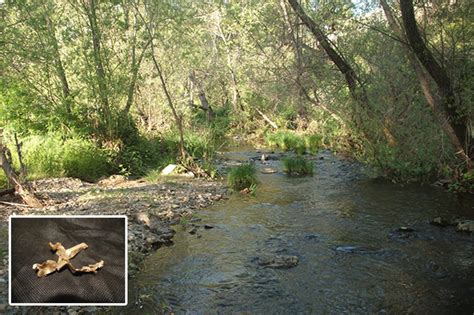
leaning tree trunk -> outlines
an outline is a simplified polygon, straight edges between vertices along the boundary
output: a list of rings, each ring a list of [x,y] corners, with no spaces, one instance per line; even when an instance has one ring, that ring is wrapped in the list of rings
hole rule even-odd
[[[366,112],[369,117],[373,120],[376,120],[375,114],[369,105],[369,100],[366,91],[361,83],[360,79],[353,68],[340,52],[338,52],[332,43],[331,43],[321,27],[317,25],[315,21],[304,11],[298,0],[287,0],[290,5],[302,22],[311,32],[315,38],[322,47],[328,57],[343,75],[352,98],[360,109]],[[355,123],[369,143],[373,143],[377,142],[376,135],[365,127],[360,117]],[[396,145],[396,139],[391,130],[388,124],[384,121],[382,124],[382,130],[387,142],[391,145]]]
[[[441,100],[442,108],[447,116],[443,124],[445,129],[450,129],[447,133],[456,150],[456,155],[460,157],[465,162],[468,169],[472,169],[473,165],[471,156],[469,156],[469,151],[467,117],[458,117],[457,109],[454,92],[451,80],[446,71],[437,61],[425,43],[420,33],[416,22],[412,0],[401,0],[400,3],[403,23],[406,35],[411,48],[420,62],[429,74],[436,84]]]
[[[214,113],[208,101],[203,87],[201,83],[201,82],[196,79],[195,71],[191,69],[189,77],[193,87],[196,87],[201,105],[199,108],[206,112],[207,114],[208,121],[212,121],[214,118]],[[192,89],[190,89],[190,95],[192,95]],[[195,106],[194,103],[191,103],[191,105]]]
[[[3,170],[10,184],[14,187],[15,191],[22,199],[26,204],[32,207],[37,208],[42,208],[43,206],[42,202],[36,197],[33,189],[26,181],[22,182],[19,175],[15,171],[12,166],[11,159],[11,154],[9,150],[3,143],[1,129],[0,132],[0,166]]]
[[[452,119],[443,107],[438,96],[433,94],[431,90],[430,79],[429,75],[423,68],[416,56],[414,50],[403,44],[401,46],[407,56],[410,63],[420,83],[421,88],[427,102],[427,103],[431,108],[441,127],[449,139],[457,153],[456,153],[461,159],[465,161],[468,167],[472,164],[471,160],[467,154],[452,124]],[[391,9],[386,0],[380,0],[380,3],[383,9],[389,25],[397,36],[403,39],[407,39],[402,29],[395,18]]]

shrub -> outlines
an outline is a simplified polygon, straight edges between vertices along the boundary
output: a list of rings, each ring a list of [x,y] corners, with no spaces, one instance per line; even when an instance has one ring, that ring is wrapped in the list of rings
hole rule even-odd
[[[147,138],[141,137],[134,145],[128,146],[124,146],[115,159],[118,166],[117,172],[118,171],[128,176],[142,176],[154,169],[159,169],[171,163],[176,163],[176,158],[178,151],[178,143],[171,139],[167,138],[160,139],[158,138]]]
[[[284,171],[291,175],[312,175],[313,173],[313,163],[304,159],[300,157],[292,158],[293,157],[288,157],[283,160]]]
[[[230,187],[235,190],[239,191],[247,188],[250,189],[251,187],[255,188],[258,182],[256,174],[256,170],[254,165],[250,164],[244,164],[230,169],[227,178],[227,182]]]

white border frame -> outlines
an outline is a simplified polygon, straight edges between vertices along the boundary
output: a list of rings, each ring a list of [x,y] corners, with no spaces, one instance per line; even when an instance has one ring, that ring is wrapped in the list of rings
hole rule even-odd
[[[8,253],[9,257],[8,266],[8,275],[9,279],[8,288],[8,303],[12,306],[124,306],[128,305],[128,217],[125,215],[10,215],[8,222]],[[12,218],[16,219],[29,218],[42,218],[40,219],[56,218],[121,218],[125,219],[125,303],[12,303],[11,298],[11,270],[12,272],[11,263],[11,222]]]

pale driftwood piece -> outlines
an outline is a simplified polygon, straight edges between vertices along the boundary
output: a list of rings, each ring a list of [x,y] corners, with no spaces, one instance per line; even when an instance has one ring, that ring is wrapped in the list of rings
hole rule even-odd
[[[81,251],[88,248],[88,245],[85,243],[81,243],[72,247],[66,250],[63,245],[58,242],[54,244],[50,242],[49,247],[54,251],[56,251],[56,255],[59,256],[57,261],[49,260],[42,263],[38,263],[34,264],[32,268],[37,271],[37,277],[43,277],[54,272],[59,271],[66,266],[73,273],[97,273],[97,270],[104,266],[104,261],[102,260],[94,264],[90,264],[86,266],[82,266],[81,268],[75,268],[70,261],[73,258]]]
[[[267,116],[257,108],[255,108],[258,113],[262,116],[265,121],[271,125],[274,129],[278,129],[278,127],[273,121],[268,118],[268,116]]]
[[[12,206],[21,207],[25,207],[30,208],[30,206],[25,204],[14,203],[12,202],[0,201],[0,204],[10,205]]]

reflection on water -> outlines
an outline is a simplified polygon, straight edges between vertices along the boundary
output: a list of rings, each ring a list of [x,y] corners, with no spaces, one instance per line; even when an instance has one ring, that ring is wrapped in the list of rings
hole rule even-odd
[[[442,228],[429,225],[428,221],[437,216],[451,216],[474,219],[474,199],[462,200],[437,188],[412,186],[400,187],[381,181],[370,180],[359,174],[359,167],[323,152],[314,160],[316,176],[305,178],[288,177],[281,173],[260,175],[261,184],[255,197],[235,195],[198,214],[203,221],[216,227],[208,230],[200,229],[198,234],[192,235],[176,227],[175,245],[161,249],[146,260],[143,271],[130,285],[129,307],[124,312],[136,312],[140,309],[146,313],[161,311],[209,313],[355,313],[460,313],[473,314],[474,303],[474,236],[456,233],[452,227]],[[264,255],[296,255],[300,263],[293,269],[273,269],[260,266],[254,260]],[[243,160],[249,158],[247,153],[231,152],[231,158]],[[401,226],[410,226],[414,232],[396,231]],[[280,162],[272,161],[270,166],[281,168]]]

